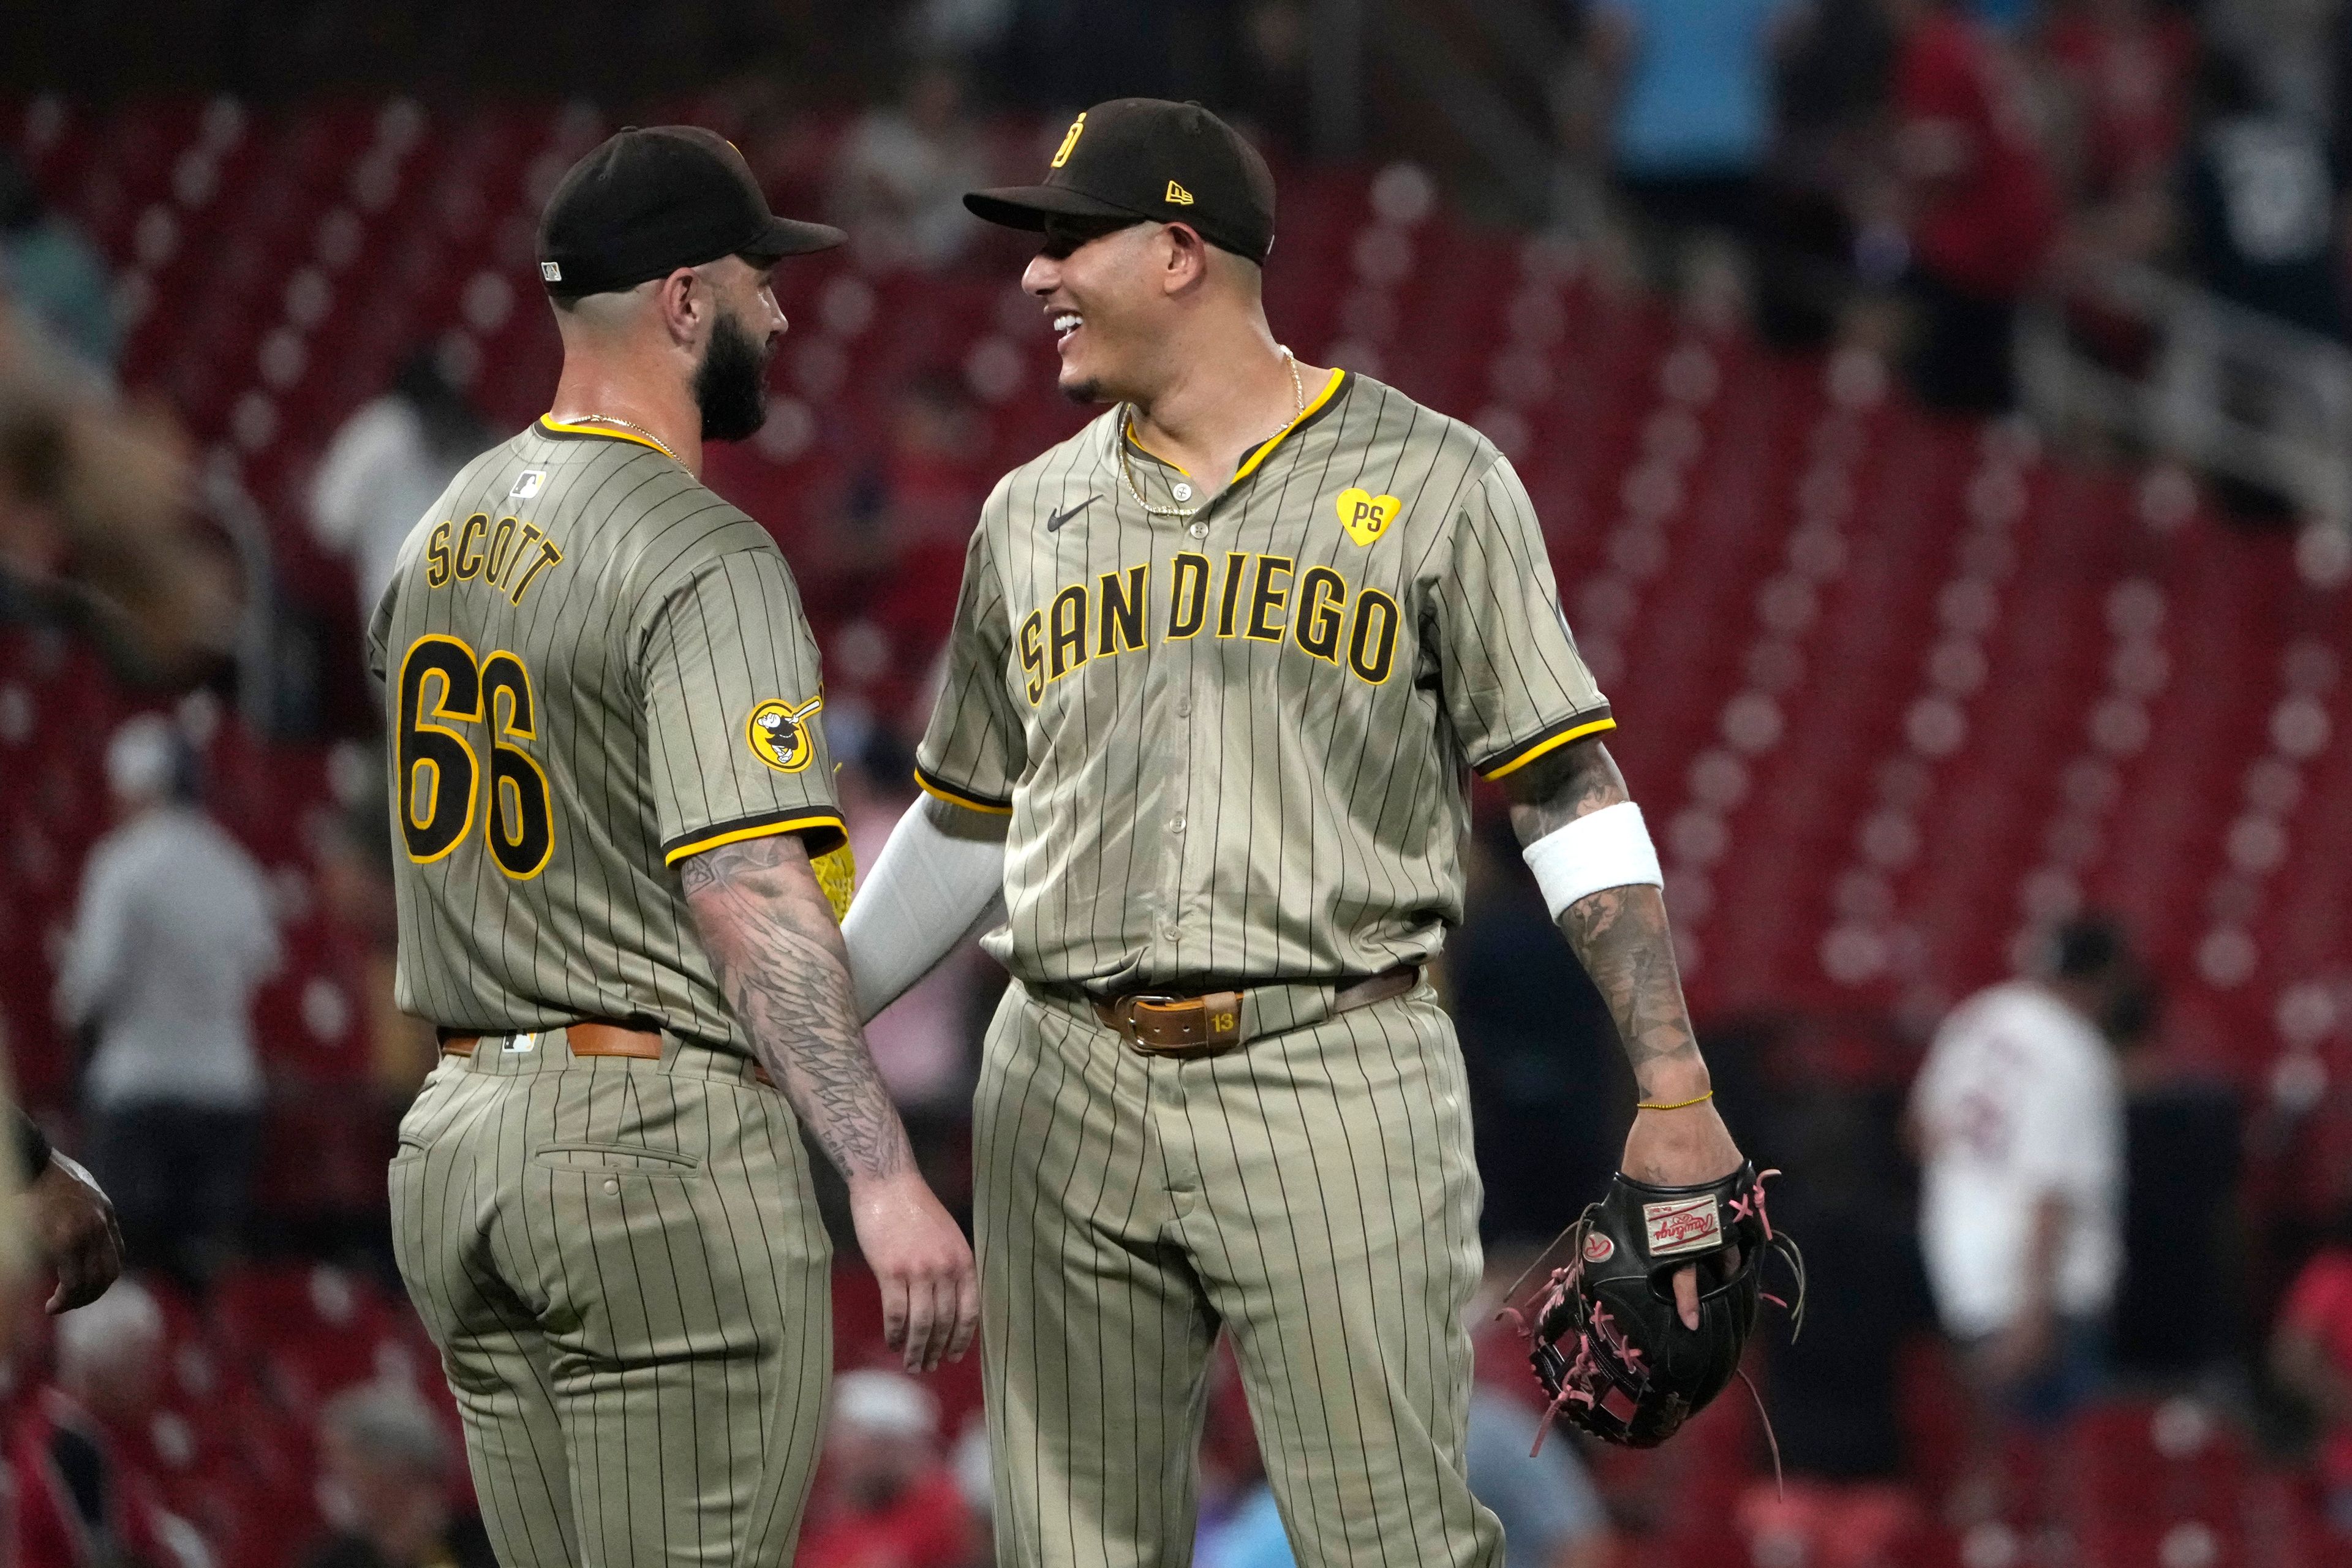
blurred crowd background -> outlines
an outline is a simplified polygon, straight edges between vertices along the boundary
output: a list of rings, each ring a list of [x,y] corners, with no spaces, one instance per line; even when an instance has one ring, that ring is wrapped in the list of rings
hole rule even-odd
[[[0,1379],[15,1561],[161,1567],[485,1563],[446,1391],[388,1262],[383,1166],[435,1037],[395,1008],[380,705],[360,665],[360,628],[403,538],[463,459],[543,411],[560,352],[530,267],[538,206],[567,164],[619,124],[694,121],[737,141],[782,211],[844,224],[853,245],[778,274],[790,319],[760,436],[713,455],[706,479],[776,532],[824,647],[827,731],[858,856],[870,860],[913,793],[908,771],[977,504],[996,475],[1075,429],[1014,238],[966,217],[962,190],[1029,174],[1078,107],[1117,94],[1201,99],[1261,142],[1282,184],[1268,314],[1303,358],[1370,374],[1480,427],[1517,463],[1542,510],[1570,618],[1622,723],[1612,743],[1661,841],[1687,984],[1728,1117],[1812,1262],[1810,1331],[1763,1336],[1755,1379],[1654,1454],[1543,1447],[1520,1352],[1490,1308],[1612,1170],[1632,1095],[1606,1016],[1551,927],[1494,799],[1480,797],[1469,916],[1443,964],[1474,1086],[1493,1287],[1479,1306],[1472,1478],[1511,1530],[1512,1564],[2320,1564],[2352,1559],[2352,357],[2346,353],[2352,11],[2333,0],[777,0],[471,6],[119,2],[12,10],[0,23],[0,1024],[19,1098],[116,1199],[134,1270],[96,1307],[12,1331]],[[838,1226],[839,1389],[803,1561],[826,1568],[949,1568],[988,1560],[977,1368],[916,1384],[886,1368],[872,1288]],[[967,1094],[1001,974],[967,952],[876,1023],[869,1037],[943,1195],[969,1197]],[[1286,1562],[1234,1381],[1219,1373],[1201,1464],[1209,1568]]]

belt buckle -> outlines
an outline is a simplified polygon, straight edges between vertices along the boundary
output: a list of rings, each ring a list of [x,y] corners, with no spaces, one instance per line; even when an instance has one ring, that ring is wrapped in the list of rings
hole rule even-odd
[[[1188,1057],[1218,1055],[1239,1045],[1239,993],[1225,992],[1186,996],[1163,994],[1133,994],[1127,998],[1130,1041],[1140,1050],[1156,1055]],[[1139,1009],[1148,1005],[1164,1016],[1160,1021],[1181,1032],[1183,1037],[1171,1043],[1148,1042],[1141,1037],[1146,1021]]]

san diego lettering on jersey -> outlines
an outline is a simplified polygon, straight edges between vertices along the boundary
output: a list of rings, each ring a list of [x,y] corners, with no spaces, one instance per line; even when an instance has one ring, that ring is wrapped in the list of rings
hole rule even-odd
[[[1202,635],[1286,645],[1294,651],[1344,669],[1371,686],[1385,683],[1394,668],[1402,611],[1395,597],[1374,586],[1353,587],[1343,574],[1328,564],[1301,565],[1291,554],[1234,551],[1217,556],[1180,550],[1163,563],[1165,594],[1152,592],[1153,563],[1140,563],[1068,583],[1020,622],[1014,641],[1029,703],[1035,706],[1049,685],[1095,659]]]

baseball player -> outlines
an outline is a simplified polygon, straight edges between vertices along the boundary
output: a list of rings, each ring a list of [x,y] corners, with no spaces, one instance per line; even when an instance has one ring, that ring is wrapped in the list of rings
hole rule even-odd
[[[459,1401],[476,1485],[497,1553],[509,1567],[790,1561],[816,1454],[830,1365],[829,1252],[799,1131],[803,1124],[848,1181],[859,1245],[882,1282],[888,1335],[913,1368],[960,1353],[973,1329],[977,1290],[962,1234],[926,1188],[863,1042],[834,910],[811,863],[845,840],[824,742],[817,654],[785,562],[761,527],[698,482],[705,440],[743,438],[760,426],[764,362],[786,326],[767,281],[777,258],[837,244],[838,231],[772,216],[739,153],[706,131],[669,127],[623,131],[581,160],[551,197],[538,248],[566,353],[551,414],[467,466],[410,537],[369,632],[372,663],[385,684],[399,920],[398,1003],[439,1026],[444,1057],[403,1121],[390,1179],[397,1260]]]
[[[902,819],[845,922],[861,1011],[884,1005],[979,921],[1013,979],[987,1037],[976,1106],[977,1228],[999,1552],[1015,1564],[1184,1563],[1194,1535],[1194,1452],[1208,1354],[1220,1327],[1232,1331],[1275,1494],[1303,1563],[1500,1563],[1500,1528],[1464,1479],[1471,1348],[1461,1319],[1480,1275],[1477,1183],[1458,1045],[1424,973],[1460,913],[1469,771],[1499,780],[1556,918],[1612,1008],[1643,1097],[1623,1154],[1627,1173],[1663,1184],[1717,1179],[1738,1168],[1680,995],[1654,852],[1601,738],[1614,723],[1566,627],[1535,516],[1512,467],[1478,434],[1360,374],[1299,364],[1267,330],[1259,282],[1274,236],[1274,184],[1258,154],[1200,107],[1134,99],[1096,105],[1068,128],[1042,184],[968,196],[979,216],[1045,235],[1023,280],[1058,337],[1061,389],[1110,411],[997,484],[972,538],[940,700],[918,756],[926,799]],[[1696,1285],[1687,1268],[1675,1280],[1684,1325],[1696,1325]]]

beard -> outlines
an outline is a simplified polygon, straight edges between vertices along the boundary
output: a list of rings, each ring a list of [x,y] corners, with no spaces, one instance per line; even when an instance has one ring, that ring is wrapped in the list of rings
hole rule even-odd
[[[1093,405],[1108,401],[1104,395],[1101,383],[1097,379],[1090,378],[1073,383],[1060,384],[1059,390],[1067,400],[1076,405]]]
[[[769,354],[765,346],[752,337],[730,312],[717,317],[704,355],[693,377],[693,391],[700,416],[702,438],[710,441],[740,441],[753,435],[763,426],[767,414],[764,379]]]

